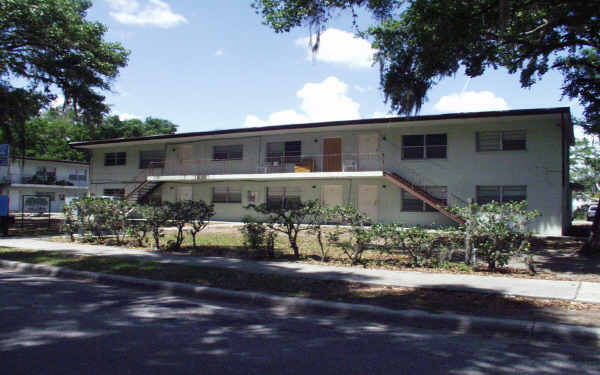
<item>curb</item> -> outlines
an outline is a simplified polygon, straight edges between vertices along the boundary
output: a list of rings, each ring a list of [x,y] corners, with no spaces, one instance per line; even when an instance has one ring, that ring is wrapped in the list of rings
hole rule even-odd
[[[447,330],[459,334],[476,334],[490,336],[506,336],[600,347],[600,328],[510,319],[479,317],[448,313],[434,314],[419,310],[394,310],[377,306],[315,300],[310,298],[277,296],[265,293],[234,291],[211,287],[197,286],[185,283],[160,281],[111,274],[72,270],[67,268],[2,260],[0,260],[0,267],[18,271],[71,279],[81,279],[108,284],[153,290],[176,295],[196,297],[206,299],[245,304],[271,309],[276,313],[302,313],[325,314],[333,317],[366,320],[374,320],[418,328]]]

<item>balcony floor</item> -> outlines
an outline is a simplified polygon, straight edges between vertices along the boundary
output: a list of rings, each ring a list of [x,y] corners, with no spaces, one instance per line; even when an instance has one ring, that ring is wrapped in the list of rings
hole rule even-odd
[[[251,174],[222,174],[200,175],[181,175],[159,176],[148,176],[146,180],[156,182],[186,182],[190,183],[197,182],[237,181],[261,181],[284,180],[328,179],[366,178],[379,178],[383,177],[383,171],[354,171],[352,172],[313,172],[291,173],[273,173]]]

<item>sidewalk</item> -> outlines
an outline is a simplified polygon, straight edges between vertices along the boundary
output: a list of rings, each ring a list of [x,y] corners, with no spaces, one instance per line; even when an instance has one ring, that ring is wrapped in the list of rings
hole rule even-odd
[[[63,251],[75,254],[106,256],[121,256],[141,258],[163,262],[187,264],[203,267],[213,267],[231,269],[254,273],[267,273],[309,278],[365,283],[370,284],[473,292],[490,293],[538,298],[570,300],[579,302],[600,303],[600,284],[587,282],[547,280],[453,274],[367,269],[356,267],[339,267],[287,262],[260,262],[247,260],[212,257],[196,257],[173,255],[118,247],[72,243],[54,242],[25,238],[0,239],[0,246],[35,250],[56,251]]]

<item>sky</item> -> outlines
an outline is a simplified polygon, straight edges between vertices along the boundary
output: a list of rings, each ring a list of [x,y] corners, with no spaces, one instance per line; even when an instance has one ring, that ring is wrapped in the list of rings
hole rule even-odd
[[[277,34],[262,23],[261,17],[250,7],[251,0],[95,0],[87,18],[108,25],[106,40],[120,42],[131,51],[130,60],[113,84],[113,92],[106,95],[113,113],[123,118],[144,118],[149,116],[167,119],[180,126],[178,132],[185,132],[322,121],[361,119],[391,116],[379,87],[379,68],[371,63],[372,50],[368,41],[355,37],[350,16],[340,15],[321,36],[321,48],[315,56],[309,51],[310,31],[306,28],[297,28],[288,33]],[[561,75],[552,71],[530,89],[521,89],[518,75],[510,75],[504,70],[492,71],[471,80],[461,73],[441,81],[428,95],[428,100],[421,110],[420,115],[460,112],[570,106],[574,116],[581,116],[582,107],[573,101],[561,100]],[[359,27],[364,27],[371,21],[366,17],[359,19]]]

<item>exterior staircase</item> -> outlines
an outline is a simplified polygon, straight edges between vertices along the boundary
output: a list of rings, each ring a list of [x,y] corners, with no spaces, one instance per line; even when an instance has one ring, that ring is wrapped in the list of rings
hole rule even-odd
[[[399,186],[419,199],[425,202],[442,214],[448,217],[459,224],[464,225],[465,221],[451,212],[447,209],[445,203],[430,194],[418,186],[412,183],[398,174],[391,172],[383,171],[384,177],[391,182]]]
[[[124,199],[131,202],[141,202],[161,184],[161,182],[151,181],[146,180],[135,187],[130,193],[126,195]]]

